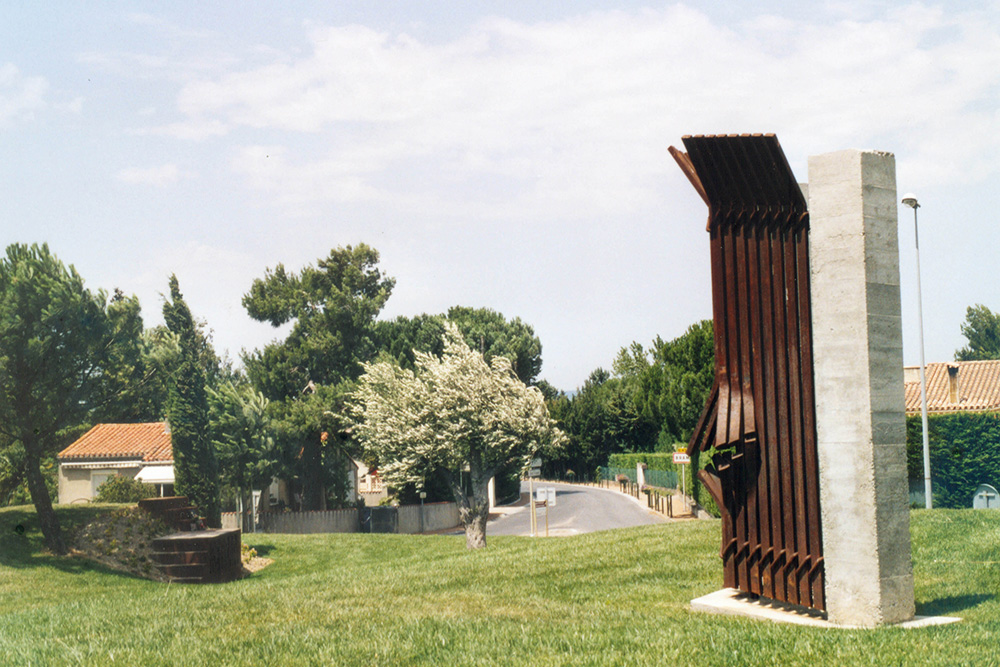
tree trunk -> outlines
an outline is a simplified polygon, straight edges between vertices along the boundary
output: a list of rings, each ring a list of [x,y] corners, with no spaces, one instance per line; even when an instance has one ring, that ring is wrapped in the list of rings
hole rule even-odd
[[[460,509],[460,516],[464,525],[467,541],[467,548],[472,549],[482,548],[486,546],[486,530],[489,512],[488,487],[488,481],[493,472],[484,473],[479,470],[478,462],[474,460],[471,465],[470,475],[473,495],[471,499],[464,496],[464,491],[461,487],[461,474],[456,485],[454,478],[451,482],[452,489]]]
[[[242,510],[241,517],[241,529],[242,533],[247,533],[252,532],[253,525],[253,501],[252,490],[248,496],[240,489]]]
[[[486,547],[486,529],[488,517],[488,504],[474,502],[472,507],[462,511],[462,516],[465,528],[468,549],[476,549]]]
[[[29,452],[26,457],[26,475],[31,498],[35,508],[46,547],[57,555],[64,555],[68,551],[64,541],[58,518],[52,506],[51,498],[40,470],[40,463],[39,458]]]

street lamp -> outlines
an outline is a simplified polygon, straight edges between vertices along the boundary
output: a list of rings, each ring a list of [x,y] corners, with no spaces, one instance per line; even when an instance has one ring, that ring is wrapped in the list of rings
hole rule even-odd
[[[928,427],[925,369],[923,328],[919,254],[919,241],[917,221],[917,210],[920,206],[914,194],[908,193],[902,199],[901,203],[912,208],[914,215],[918,308],[918,319],[920,350],[920,363],[919,372],[921,395],[924,482],[925,494],[925,508],[932,509],[932,490],[930,470],[929,438]]]

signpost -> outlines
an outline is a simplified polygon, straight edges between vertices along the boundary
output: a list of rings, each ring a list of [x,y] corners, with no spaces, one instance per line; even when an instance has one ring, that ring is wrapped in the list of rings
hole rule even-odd
[[[681,466],[682,480],[681,488],[682,498],[686,509],[690,509],[688,506],[685,492],[686,488],[686,465],[690,463],[690,456],[684,451],[678,451],[673,453],[673,464]]]
[[[537,457],[532,459],[529,470],[529,498],[531,526],[531,536],[537,536],[537,520],[535,507],[533,479],[541,476],[541,470],[542,460]]]

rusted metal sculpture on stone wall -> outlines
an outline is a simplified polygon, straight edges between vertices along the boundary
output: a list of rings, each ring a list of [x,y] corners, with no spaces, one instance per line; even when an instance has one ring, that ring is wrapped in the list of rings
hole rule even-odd
[[[807,203],[774,135],[684,136],[685,153],[671,147],[671,153],[709,208],[715,356],[715,379],[712,393],[690,442],[689,452],[708,452],[712,463],[697,474],[720,508],[723,526],[721,553],[724,565],[724,585],[755,595],[824,611],[824,570],[820,514],[810,309]]]

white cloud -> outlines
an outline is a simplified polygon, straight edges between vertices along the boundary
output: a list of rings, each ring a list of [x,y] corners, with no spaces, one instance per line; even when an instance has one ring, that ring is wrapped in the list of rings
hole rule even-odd
[[[125,183],[163,187],[174,184],[182,177],[191,177],[193,173],[181,171],[175,164],[166,164],[158,166],[141,168],[136,167],[124,169],[117,173],[117,178]]]
[[[0,128],[8,126],[16,120],[30,120],[34,117],[34,113],[46,107],[45,96],[49,88],[47,80],[43,77],[24,76],[14,64],[8,63],[0,65]]]
[[[502,181],[509,184],[501,205],[528,205],[542,217],[552,210],[609,213],[650,201],[648,183],[672,169],[664,150],[686,133],[773,131],[802,155],[850,146],[882,148],[899,152],[900,166],[918,180],[957,181],[996,174],[998,141],[994,132],[956,137],[955,129],[995,127],[1000,81],[1000,33],[995,17],[912,4],[867,21],[801,22],[766,15],[727,28],[691,8],[680,5],[661,11],[601,12],[554,22],[527,24],[504,19],[483,20],[453,42],[438,44],[359,26],[316,27],[310,34],[312,53],[293,59],[282,53],[273,64],[189,82],[177,97],[183,121],[158,129],[162,133],[196,139],[236,130],[272,139],[286,133],[316,135],[304,151],[291,147],[265,164],[252,144],[240,150],[233,163],[255,186],[278,194],[284,204],[368,199],[375,193],[410,202],[400,170],[422,169],[435,175],[431,184],[422,179],[422,198],[444,200],[463,189],[471,201],[495,210],[498,203],[480,183]]]

